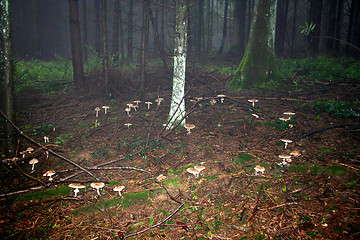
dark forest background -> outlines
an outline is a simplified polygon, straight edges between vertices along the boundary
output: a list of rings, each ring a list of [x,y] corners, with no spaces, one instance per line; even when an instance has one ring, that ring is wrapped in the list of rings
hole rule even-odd
[[[360,1],[354,0],[301,1],[297,0],[279,0],[277,8],[276,37],[276,54],[280,57],[291,57],[322,54],[330,56],[348,55],[354,57],[359,57],[360,37]],[[254,0],[192,0],[190,5],[188,51],[191,56],[204,56],[213,57],[223,53],[229,57],[241,57],[247,43],[254,4]],[[69,32],[68,1],[50,0],[11,0],[12,41],[14,54],[17,58],[30,59],[53,60],[55,56],[66,57],[71,57]],[[107,25],[110,57],[115,61],[119,59],[120,63],[137,61],[140,56],[142,23],[142,9],[146,1],[134,0],[108,0],[107,5]],[[149,58],[157,58],[159,53],[154,30],[157,29],[161,46],[169,56],[173,55],[175,15],[174,1],[159,0],[150,2],[147,33],[147,51]],[[100,53],[100,0],[79,0],[79,8],[84,61],[90,53]],[[308,35],[301,33],[307,24],[315,24],[314,31]]]

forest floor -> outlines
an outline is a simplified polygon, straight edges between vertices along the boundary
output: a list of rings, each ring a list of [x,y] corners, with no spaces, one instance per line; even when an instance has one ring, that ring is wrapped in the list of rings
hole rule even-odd
[[[353,102],[359,100],[359,83],[348,81],[327,83],[299,78],[300,85],[295,89],[292,81],[284,79],[284,88],[280,90],[267,90],[259,89],[236,92],[226,85],[231,78],[212,71],[190,68],[188,73],[186,101],[187,110],[192,110],[186,121],[196,125],[189,135],[183,127],[170,132],[162,128],[168,117],[171,94],[171,76],[157,69],[149,70],[147,96],[139,105],[137,111],[131,110],[129,117],[123,109],[137,98],[129,85],[138,72],[117,73],[115,80],[128,84],[118,90],[121,94],[111,99],[96,97],[92,94],[77,93],[72,90],[43,95],[35,94],[17,96],[17,125],[25,135],[91,172],[98,180],[50,152],[48,157],[45,149],[20,136],[19,152],[31,146],[36,151],[12,163],[1,163],[0,234],[1,239],[244,239],[360,239],[360,154],[359,117],[335,117],[326,112],[317,112],[308,105],[321,100],[329,100]],[[283,164],[278,155],[290,154],[294,150],[299,151],[300,155]],[[90,183],[100,181],[105,183],[100,196],[90,187]],[[71,183],[81,183],[87,186],[74,197],[74,190],[67,187]],[[197,178],[186,170],[195,166],[205,166]],[[296,113],[288,122],[278,120],[288,111]],[[105,115],[103,108],[96,118],[94,108],[109,105],[109,112]],[[49,170],[57,171],[53,181],[42,175]],[[28,162],[34,157],[39,160],[33,172]],[[112,190],[117,185],[125,186],[122,196]],[[254,168],[259,165],[265,168],[264,174],[256,173]],[[159,97],[164,98],[159,108],[154,101]],[[253,107],[247,100],[252,98],[259,99]],[[149,110],[144,103],[145,99],[153,102]],[[293,140],[286,148],[281,139]],[[226,94],[222,104],[218,94]],[[49,143],[44,143],[44,135],[50,138]],[[216,104],[210,104],[210,99],[216,99]],[[128,128],[124,123],[133,123]],[[162,174],[164,179],[157,178]]]

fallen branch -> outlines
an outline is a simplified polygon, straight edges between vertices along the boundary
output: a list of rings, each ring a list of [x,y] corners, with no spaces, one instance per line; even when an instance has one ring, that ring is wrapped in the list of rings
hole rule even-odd
[[[355,127],[360,128],[360,124],[338,124],[340,125],[335,125],[326,127],[309,132],[298,138],[297,140],[300,140],[307,137],[315,134],[320,132],[332,129],[339,128],[351,127]]]
[[[176,210],[163,220],[158,223],[147,228],[137,232],[126,235],[119,239],[125,239],[130,237],[139,235],[143,233],[159,226],[160,226],[165,223],[177,213],[185,204],[186,203],[182,203]]]
[[[98,178],[90,172],[84,168],[67,158],[63,156],[44,146],[38,143],[34,140],[22,132],[6,115],[0,110],[0,113],[13,128],[22,136],[26,139],[39,147],[44,149],[48,151],[48,152],[70,164],[80,169],[88,174],[97,180],[98,180]]]

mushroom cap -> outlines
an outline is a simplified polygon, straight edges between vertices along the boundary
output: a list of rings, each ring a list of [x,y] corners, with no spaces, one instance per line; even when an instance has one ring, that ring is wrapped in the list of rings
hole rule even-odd
[[[152,104],[152,102],[148,101],[146,101],[145,104]]]
[[[281,139],[281,141],[287,143],[291,143],[293,141],[289,139]]]
[[[298,150],[294,150],[289,154],[296,157],[301,155],[301,154]]]
[[[135,105],[131,103],[127,103],[129,104],[125,104],[130,108],[134,106]]]
[[[219,95],[216,96],[220,98],[222,98],[227,96],[223,94],[219,94]]]
[[[203,166],[195,166],[194,169],[200,173],[201,171],[205,169],[205,167]]]
[[[292,120],[289,118],[291,117],[286,118],[280,117],[279,120],[286,121]]]
[[[105,185],[105,183],[101,182],[94,182],[89,185],[93,188],[99,189],[104,187]]]
[[[255,114],[250,114],[256,118],[259,118],[259,115]]]
[[[35,150],[32,148],[32,147],[28,147],[26,150],[26,152],[31,152]]]
[[[195,99],[198,101],[202,100],[204,98],[202,97],[196,97]]]
[[[50,170],[46,172],[42,175],[44,176],[48,176],[49,177],[53,176],[56,172],[52,170]]]
[[[85,188],[85,186],[81,184],[77,183],[72,183],[68,185],[70,188]]]
[[[248,102],[255,103],[253,102],[258,102],[258,100],[256,99],[248,99]]]
[[[295,113],[291,112],[285,112],[282,114],[287,115],[295,115]]]
[[[187,171],[188,172],[195,175],[199,174],[199,171],[198,171],[193,168],[188,168]]]
[[[265,170],[265,168],[259,165],[258,165],[254,168],[256,172],[264,172]]]
[[[195,127],[195,125],[193,124],[184,124],[184,128],[189,129],[194,129]]]
[[[125,123],[124,125],[128,127],[132,125],[132,123]]]
[[[99,107],[95,107],[95,111],[100,111],[101,109]]]
[[[161,174],[155,179],[160,182],[165,180],[166,178],[167,177],[162,174]]]
[[[124,186],[115,186],[113,189],[113,191],[121,191],[126,187]]]
[[[290,155],[282,154],[284,155],[280,155],[277,157],[284,159],[289,159],[292,157]]]
[[[139,100],[134,100],[133,102],[137,104],[141,103],[141,101]]]
[[[102,106],[102,108],[107,109],[111,108],[108,106]]]
[[[39,162],[38,159],[34,158],[30,160],[29,163],[30,164],[35,164]]]
[[[126,107],[125,110],[126,111],[128,112],[131,111],[130,107]]]

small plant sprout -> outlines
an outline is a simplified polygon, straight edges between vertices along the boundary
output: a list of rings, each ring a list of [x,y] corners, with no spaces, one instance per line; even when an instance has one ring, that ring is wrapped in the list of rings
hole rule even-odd
[[[126,111],[128,116],[130,117],[130,113],[131,109],[130,107],[126,107],[125,110]]]
[[[256,102],[258,102],[258,100],[256,99],[248,99],[248,102],[252,103],[253,108],[254,107]]]
[[[96,189],[98,195],[101,196],[100,191],[100,189],[104,187],[105,185],[105,183],[101,182],[93,182],[95,183],[91,183],[90,186],[95,189]]]
[[[216,96],[219,98],[220,98],[220,102],[223,103],[224,102],[224,98],[227,96],[223,94],[220,94]]]
[[[72,183],[68,185],[70,188],[74,188],[75,189],[74,191],[74,195],[75,199],[77,197],[77,193],[79,193],[79,189],[85,188],[85,186],[77,183]]]
[[[194,129],[195,127],[195,125],[193,124],[184,124],[184,128],[187,129],[187,134],[190,135],[191,133],[191,129]]]
[[[52,181],[53,180],[52,176],[55,175],[56,172],[51,170],[48,171],[43,174],[44,177],[49,177],[49,181]]]
[[[99,113],[101,109],[98,107],[95,108],[96,116],[97,118],[99,115]]]
[[[119,196],[122,196],[121,191],[126,187],[124,186],[115,186],[113,189],[113,191],[117,191],[119,194]]]
[[[162,174],[161,174],[155,179],[159,182],[163,182],[162,181],[166,180],[166,176],[165,176]]]
[[[193,168],[188,168],[187,171],[188,173],[193,174],[195,178],[198,178],[199,174],[199,171],[198,171]]]
[[[157,104],[159,107],[160,105],[163,100],[163,98],[158,98],[154,101],[158,103]]]
[[[129,130],[129,127],[133,124],[131,123],[125,123],[124,125],[128,127]]]
[[[45,136],[44,137],[44,141],[45,143],[49,143],[49,137]]]
[[[37,164],[39,162],[38,159],[34,158],[30,160],[29,163],[29,164],[33,166],[32,167],[31,171],[34,171],[34,167],[36,163]]]
[[[255,172],[255,175],[262,174],[260,175],[264,174],[265,170],[265,168],[259,165],[258,165],[254,168]]]
[[[281,141],[285,143],[285,149],[286,149],[288,144],[293,142],[291,141],[293,140],[287,139],[281,139]]]
[[[210,104],[213,105],[217,103],[216,99],[213,98],[210,100]]]
[[[147,104],[147,109],[150,109],[150,104],[151,106],[152,102],[148,101],[144,103]]]
[[[102,106],[103,110],[104,108],[104,113],[107,114],[108,110],[110,107],[108,106]]]

